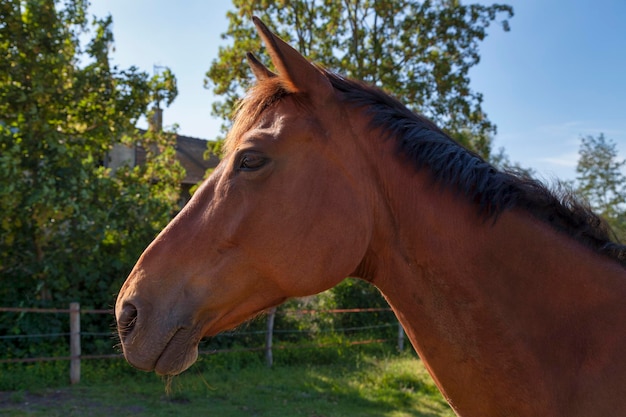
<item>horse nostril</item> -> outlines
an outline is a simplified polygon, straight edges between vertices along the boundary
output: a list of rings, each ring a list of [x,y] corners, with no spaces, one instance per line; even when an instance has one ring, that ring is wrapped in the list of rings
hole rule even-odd
[[[132,331],[136,323],[137,319],[137,308],[133,304],[129,303],[125,303],[122,308],[121,313],[117,319],[118,331],[123,343],[126,338]]]

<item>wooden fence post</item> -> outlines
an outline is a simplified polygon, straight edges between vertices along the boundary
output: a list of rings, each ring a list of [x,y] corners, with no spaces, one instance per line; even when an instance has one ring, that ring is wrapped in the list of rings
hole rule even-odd
[[[80,304],[76,302],[71,302],[70,307],[70,384],[76,384],[80,382],[80,357],[81,353],[80,332]]]
[[[398,340],[397,345],[398,351],[403,351],[404,349],[404,345],[405,333],[403,329],[402,325],[399,321],[398,324]]]
[[[276,307],[274,307],[269,310],[267,318],[267,327],[265,349],[265,353],[266,363],[267,367],[271,368],[273,364],[272,343],[274,322],[275,318],[276,311]]]

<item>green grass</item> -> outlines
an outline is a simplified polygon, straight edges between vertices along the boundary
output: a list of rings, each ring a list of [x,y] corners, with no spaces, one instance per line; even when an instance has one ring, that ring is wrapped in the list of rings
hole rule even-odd
[[[116,416],[190,416],[329,417],[358,416],[417,417],[454,416],[427,374],[422,364],[415,356],[362,351],[348,353],[338,352],[330,363],[328,357],[320,361],[312,354],[307,362],[294,363],[293,358],[276,356],[276,365],[268,370],[257,357],[247,355],[245,360],[212,356],[204,357],[200,363],[171,381],[166,381],[154,375],[135,371],[122,361],[110,361],[87,366],[80,384],[68,387],[58,383],[53,387],[31,386],[0,392],[0,416],[70,417],[75,416],[105,417]],[[3,371],[0,377],[0,387],[10,376]],[[14,380],[21,380],[23,376],[12,375]]]

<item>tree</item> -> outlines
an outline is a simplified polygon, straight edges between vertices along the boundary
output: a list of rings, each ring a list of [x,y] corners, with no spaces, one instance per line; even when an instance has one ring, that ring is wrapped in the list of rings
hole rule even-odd
[[[626,160],[618,160],[618,152],[614,141],[607,139],[602,133],[596,137],[590,135],[582,138],[579,153],[579,158],[576,170],[577,174],[577,190],[579,194],[586,198],[592,208],[602,216],[613,228],[620,239],[626,238],[626,178],[623,172]]]
[[[213,114],[227,120],[237,101],[251,82],[249,71],[243,58],[246,51],[261,51],[261,44],[250,20],[250,15],[257,14],[280,35],[310,59],[344,75],[365,81],[383,88],[413,109],[429,117],[460,142],[488,157],[491,137],[496,129],[481,109],[482,95],[470,89],[468,71],[479,62],[478,43],[486,37],[486,28],[502,14],[502,25],[505,31],[509,30],[508,19],[514,15],[511,6],[495,4],[491,6],[477,4],[463,5],[457,0],[348,0],[344,1],[314,0],[267,0],[254,2],[233,0],[236,11],[228,12],[229,28],[222,38],[231,41],[230,45],[220,48],[218,58],[212,62],[205,79],[205,86],[224,99],[213,104]]]
[[[536,175],[536,171],[532,168],[524,167],[518,162],[512,162],[504,147],[499,147],[496,153],[491,152],[489,159],[490,163],[500,170],[512,172],[523,175],[527,177],[533,177]]]
[[[149,108],[156,98],[169,104],[176,94],[175,81],[170,71],[152,78],[136,68],[120,69],[110,64],[109,55],[113,41],[111,17],[88,19],[87,1],[67,0],[62,4],[54,0],[0,0],[0,231],[0,305],[47,305],[66,306],[69,301],[77,301],[100,308],[111,306],[119,286],[145,246],[166,223],[176,209],[182,168],[175,162],[172,133],[153,132],[140,136],[134,126],[138,118],[150,113]],[[121,167],[114,172],[105,166],[108,154],[115,143],[140,144],[147,152],[146,164],[135,167]],[[0,322],[0,333],[17,331],[12,323]]]

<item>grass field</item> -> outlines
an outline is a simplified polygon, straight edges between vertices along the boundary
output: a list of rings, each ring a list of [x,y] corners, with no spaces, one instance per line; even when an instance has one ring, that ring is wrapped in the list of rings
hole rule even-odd
[[[90,365],[85,362],[83,379],[79,385],[67,386],[62,375],[64,364],[45,365],[39,370],[32,365],[19,376],[19,367],[3,368],[0,377],[0,404],[0,416],[70,417],[75,416],[103,417],[120,416],[186,416],[333,417],[362,417],[377,416],[400,417],[419,417],[454,416],[428,376],[421,362],[415,356],[351,350],[349,354],[335,353],[322,360],[312,352],[308,361],[282,360],[276,357],[276,365],[271,369],[266,368],[260,359],[222,358],[206,357],[188,371],[170,381],[166,381],[154,375],[131,370],[122,360]]]

